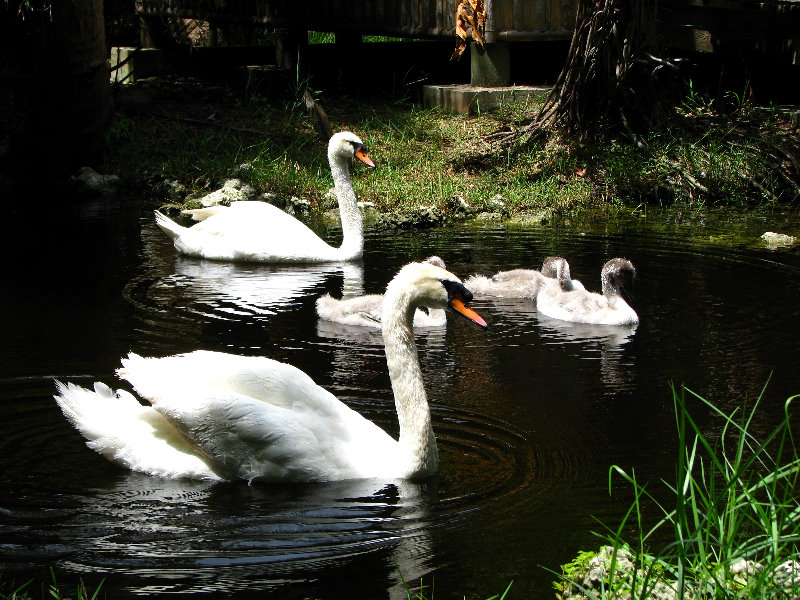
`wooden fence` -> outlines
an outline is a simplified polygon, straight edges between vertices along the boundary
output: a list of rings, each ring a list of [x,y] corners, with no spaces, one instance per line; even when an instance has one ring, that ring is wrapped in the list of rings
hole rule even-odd
[[[438,39],[451,38],[455,35],[456,0],[227,0],[222,7],[212,0],[138,0],[137,5],[140,15],[156,17],[171,16],[221,22],[248,22],[286,29],[368,34],[398,37]],[[527,41],[570,38],[575,19],[577,0],[485,0],[487,12],[486,27],[486,41]]]

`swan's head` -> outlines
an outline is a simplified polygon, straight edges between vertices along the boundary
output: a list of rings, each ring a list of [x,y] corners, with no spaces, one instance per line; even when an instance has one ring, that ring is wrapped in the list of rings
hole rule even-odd
[[[368,149],[361,139],[353,133],[345,131],[334,134],[330,139],[328,146],[328,153],[329,159],[340,158],[350,159],[355,158],[370,167],[375,167],[374,163],[367,155]]]
[[[601,273],[601,279],[603,294],[619,294],[625,292],[629,292],[634,280],[636,273],[634,266],[630,260],[623,258],[615,258],[608,261],[603,267]]]
[[[562,257],[556,256],[546,257],[543,263],[541,272],[545,277],[557,279],[560,287],[563,291],[572,291],[576,289],[583,289],[583,285],[579,282],[572,280],[570,268],[568,262]]]
[[[485,320],[469,306],[474,295],[465,287],[459,278],[445,269],[429,261],[408,264],[396,275],[387,288],[386,298],[398,298],[407,297],[406,308],[411,316],[415,307],[424,306],[430,308],[450,309],[482,327],[487,327]],[[386,303],[383,310],[386,315]]]
[[[567,261],[563,257],[555,256],[551,256],[546,258],[543,262],[541,273],[548,278],[556,278],[563,287],[571,281],[571,275],[569,265]]]

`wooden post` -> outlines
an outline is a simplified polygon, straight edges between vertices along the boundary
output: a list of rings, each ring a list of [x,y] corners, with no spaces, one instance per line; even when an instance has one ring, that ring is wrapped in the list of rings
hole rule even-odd
[[[303,60],[308,42],[308,34],[305,29],[295,28],[290,29],[283,29],[277,30],[276,41],[276,62],[277,66],[287,69],[296,74],[300,68],[301,73],[304,68]]]
[[[474,87],[502,87],[510,85],[510,46],[508,42],[485,43],[485,51],[481,53],[475,43],[470,44],[471,76],[470,84]]]
[[[337,31],[335,34],[335,46],[336,54],[340,66],[338,75],[339,85],[345,89],[349,88],[353,82],[353,77],[356,75],[351,66],[358,63],[353,59],[359,51],[362,41],[360,33],[349,31]]]

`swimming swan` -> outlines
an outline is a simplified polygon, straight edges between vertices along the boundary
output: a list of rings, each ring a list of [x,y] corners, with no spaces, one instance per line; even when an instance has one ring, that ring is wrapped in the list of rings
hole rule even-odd
[[[354,157],[371,167],[375,166],[367,155],[367,149],[359,137],[349,132],[340,132],[331,137],[328,146],[328,158],[339,204],[344,240],[339,248],[331,247],[307,226],[278,208],[262,201],[241,201],[232,203],[230,207],[199,211],[192,217],[201,222],[189,227],[181,226],[159,212],[155,212],[157,225],[172,239],[175,247],[182,254],[216,260],[276,263],[319,263],[357,260],[362,258],[364,241],[362,219],[350,178],[349,161]]]
[[[584,290],[565,291],[554,281],[540,287],[537,297],[537,308],[539,312],[552,318],[574,322],[607,325],[631,325],[639,322],[639,317],[621,295],[635,277],[635,269],[631,261],[624,258],[615,258],[608,261],[601,270],[602,295]]]
[[[571,279],[570,269],[567,261],[563,257],[549,256],[543,262],[541,272],[533,269],[516,269],[498,272],[490,278],[483,276],[473,275],[464,282],[475,294],[507,298],[529,298],[535,301],[540,288],[545,282],[545,278],[558,280],[562,290],[569,291],[575,289],[585,289],[580,281]]]
[[[455,275],[429,263],[412,263],[403,267],[386,288],[383,310],[383,340],[399,423],[398,441],[314,383],[308,375],[293,366],[262,357],[247,357],[202,350],[163,358],[144,358],[130,353],[117,373],[151,404],[143,407],[132,394],[97,383],[93,392],[72,384],[56,383],[58,395],[54,396],[66,418],[87,438],[87,445],[117,464],[133,470],[169,478],[185,477],[211,480],[326,481],[360,478],[421,478],[437,472],[438,452],[411,324],[415,307],[451,308],[482,326],[487,326],[481,317],[467,306],[473,296]]]
[[[346,325],[376,328],[381,328],[383,300],[383,294],[373,294],[340,299],[336,299],[327,294],[317,299],[316,310],[320,319]],[[447,322],[445,309],[429,308],[427,312],[417,308],[414,313],[413,328],[424,328],[445,327]],[[432,256],[423,261],[446,269],[444,261],[437,256]]]

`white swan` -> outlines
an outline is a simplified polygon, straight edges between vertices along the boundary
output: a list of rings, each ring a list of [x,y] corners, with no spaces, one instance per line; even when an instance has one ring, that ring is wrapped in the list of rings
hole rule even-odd
[[[604,325],[631,325],[639,322],[639,317],[621,295],[636,275],[632,262],[624,258],[615,258],[608,261],[601,270],[602,295],[584,290],[564,291],[555,280],[541,286],[537,296],[537,308],[539,312],[552,318],[566,321]]]
[[[374,294],[338,299],[332,298],[329,293],[319,298],[316,303],[316,310],[320,319],[346,325],[380,328],[382,320],[383,294]],[[424,328],[445,327],[447,322],[445,309],[428,308],[427,313],[421,309],[414,310],[413,328]],[[444,261],[437,256],[431,256],[423,261],[446,269]]]
[[[181,254],[217,260],[277,263],[315,263],[359,260],[363,254],[363,222],[350,178],[349,162],[354,157],[373,168],[374,164],[367,155],[367,149],[359,137],[349,132],[340,132],[331,137],[328,147],[328,158],[339,204],[342,225],[343,239],[340,248],[334,248],[322,240],[307,226],[278,208],[267,203],[258,201],[241,201],[232,203],[230,207],[199,211],[192,216],[200,222],[190,227],[181,226],[159,212],[155,212],[157,225],[174,240],[174,246]]]
[[[55,398],[67,419],[87,438],[87,445],[116,463],[130,469],[164,477],[186,477],[215,480],[324,481],[371,477],[392,478],[421,478],[437,472],[438,454],[412,329],[412,313],[420,304],[436,308],[451,308],[484,327],[484,320],[467,305],[472,296],[455,275],[439,267],[422,262],[405,265],[386,288],[383,312],[383,336],[387,363],[395,400],[400,432],[398,441],[317,385],[298,368],[263,357],[248,357],[204,351],[161,358],[143,358],[131,353],[117,374],[131,383],[137,392],[151,403],[144,407],[127,391],[113,391],[103,384],[96,384],[93,392],[71,384],[56,382],[58,394]]]
[[[571,279],[569,264],[563,257],[551,256],[544,259],[541,271],[533,269],[516,269],[498,272],[490,278],[478,275],[473,275],[464,282],[474,294],[506,298],[526,298],[536,300],[540,287],[549,279],[556,279],[563,290],[584,289],[583,285],[580,281]]]

